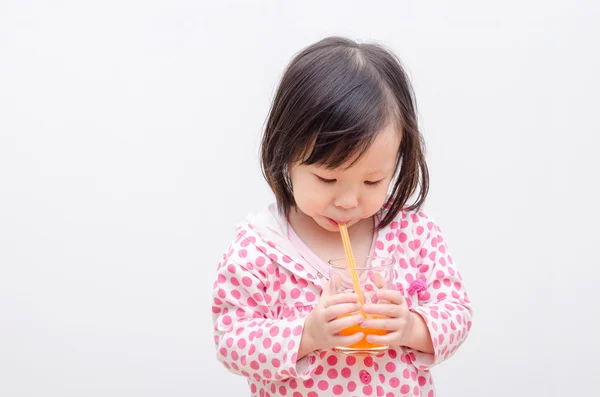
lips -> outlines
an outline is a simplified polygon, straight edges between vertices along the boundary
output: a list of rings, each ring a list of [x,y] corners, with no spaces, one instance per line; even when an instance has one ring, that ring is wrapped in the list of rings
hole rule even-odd
[[[331,218],[327,217],[326,218],[328,221],[336,226],[339,226],[340,224],[349,223],[349,221],[342,221],[344,220],[337,221]]]

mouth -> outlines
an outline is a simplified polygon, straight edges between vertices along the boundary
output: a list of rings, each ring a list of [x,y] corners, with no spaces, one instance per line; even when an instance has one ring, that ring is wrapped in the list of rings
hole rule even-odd
[[[327,217],[325,217],[329,222],[331,224],[336,227],[339,227],[340,224],[349,223],[351,222],[345,221],[341,221],[339,222],[331,218]]]

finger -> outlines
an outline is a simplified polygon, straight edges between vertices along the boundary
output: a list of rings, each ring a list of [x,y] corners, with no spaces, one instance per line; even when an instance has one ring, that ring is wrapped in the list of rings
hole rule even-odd
[[[329,322],[327,326],[327,331],[332,334],[338,333],[345,329],[350,327],[361,323],[364,319],[361,314],[356,314],[350,316],[339,318]]]
[[[390,290],[381,290],[377,291],[377,297],[381,300],[386,300],[392,303],[398,304],[402,304],[406,301],[401,292],[400,291]]]
[[[329,306],[325,311],[325,320],[330,321],[341,316],[350,314],[359,311],[360,307],[360,303],[345,303]]]
[[[358,325],[362,328],[367,329],[373,329],[391,331],[396,331],[402,328],[402,323],[400,323],[398,319],[365,319]]]
[[[327,308],[331,306],[346,303],[353,303],[358,302],[358,298],[357,294],[353,293],[343,293],[327,296],[324,302],[324,308]]]
[[[393,318],[401,316],[403,309],[403,305],[393,304],[371,304],[363,306],[363,310],[366,314],[370,314]]]
[[[335,336],[332,340],[334,346],[342,346],[346,347],[354,344],[359,342],[364,337],[364,333],[360,332],[359,332],[349,336]]]
[[[395,344],[398,337],[396,332],[392,332],[385,335],[381,335],[369,334],[366,339],[368,343],[383,345],[393,345]]]
[[[382,274],[378,273],[375,273],[373,277],[373,282],[375,286],[379,289],[383,288],[385,284],[385,280]]]

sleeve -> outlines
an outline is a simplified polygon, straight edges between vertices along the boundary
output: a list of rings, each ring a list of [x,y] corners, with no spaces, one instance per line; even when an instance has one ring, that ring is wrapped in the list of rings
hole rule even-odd
[[[426,225],[417,226],[417,235],[421,230],[421,235],[425,236],[418,255],[422,260],[418,271],[426,277],[426,289],[419,292],[419,304],[410,309],[422,316],[425,321],[431,336],[435,354],[429,354],[408,348],[408,355],[414,365],[419,369],[427,370],[451,357],[466,339],[470,330],[472,314],[471,305],[464,287],[461,274],[457,269],[449,252],[441,230],[432,219],[426,219]]]
[[[258,267],[266,267],[265,263],[270,263],[270,259],[261,253],[249,254],[251,246],[229,253],[219,264],[214,285],[212,314],[214,329],[214,339],[218,359],[230,372],[247,377],[252,377],[257,380],[282,380],[288,378],[308,379],[318,365],[319,354],[311,352],[300,360],[296,360],[307,313],[297,317],[276,318],[269,305],[273,298],[265,292],[268,282],[263,272]]]

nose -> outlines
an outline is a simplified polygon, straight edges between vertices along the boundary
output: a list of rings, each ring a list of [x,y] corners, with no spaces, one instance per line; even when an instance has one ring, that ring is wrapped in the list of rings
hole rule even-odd
[[[358,194],[354,191],[350,189],[346,189],[338,194],[335,198],[334,203],[335,206],[346,210],[352,209],[357,207],[359,202],[358,198]]]

